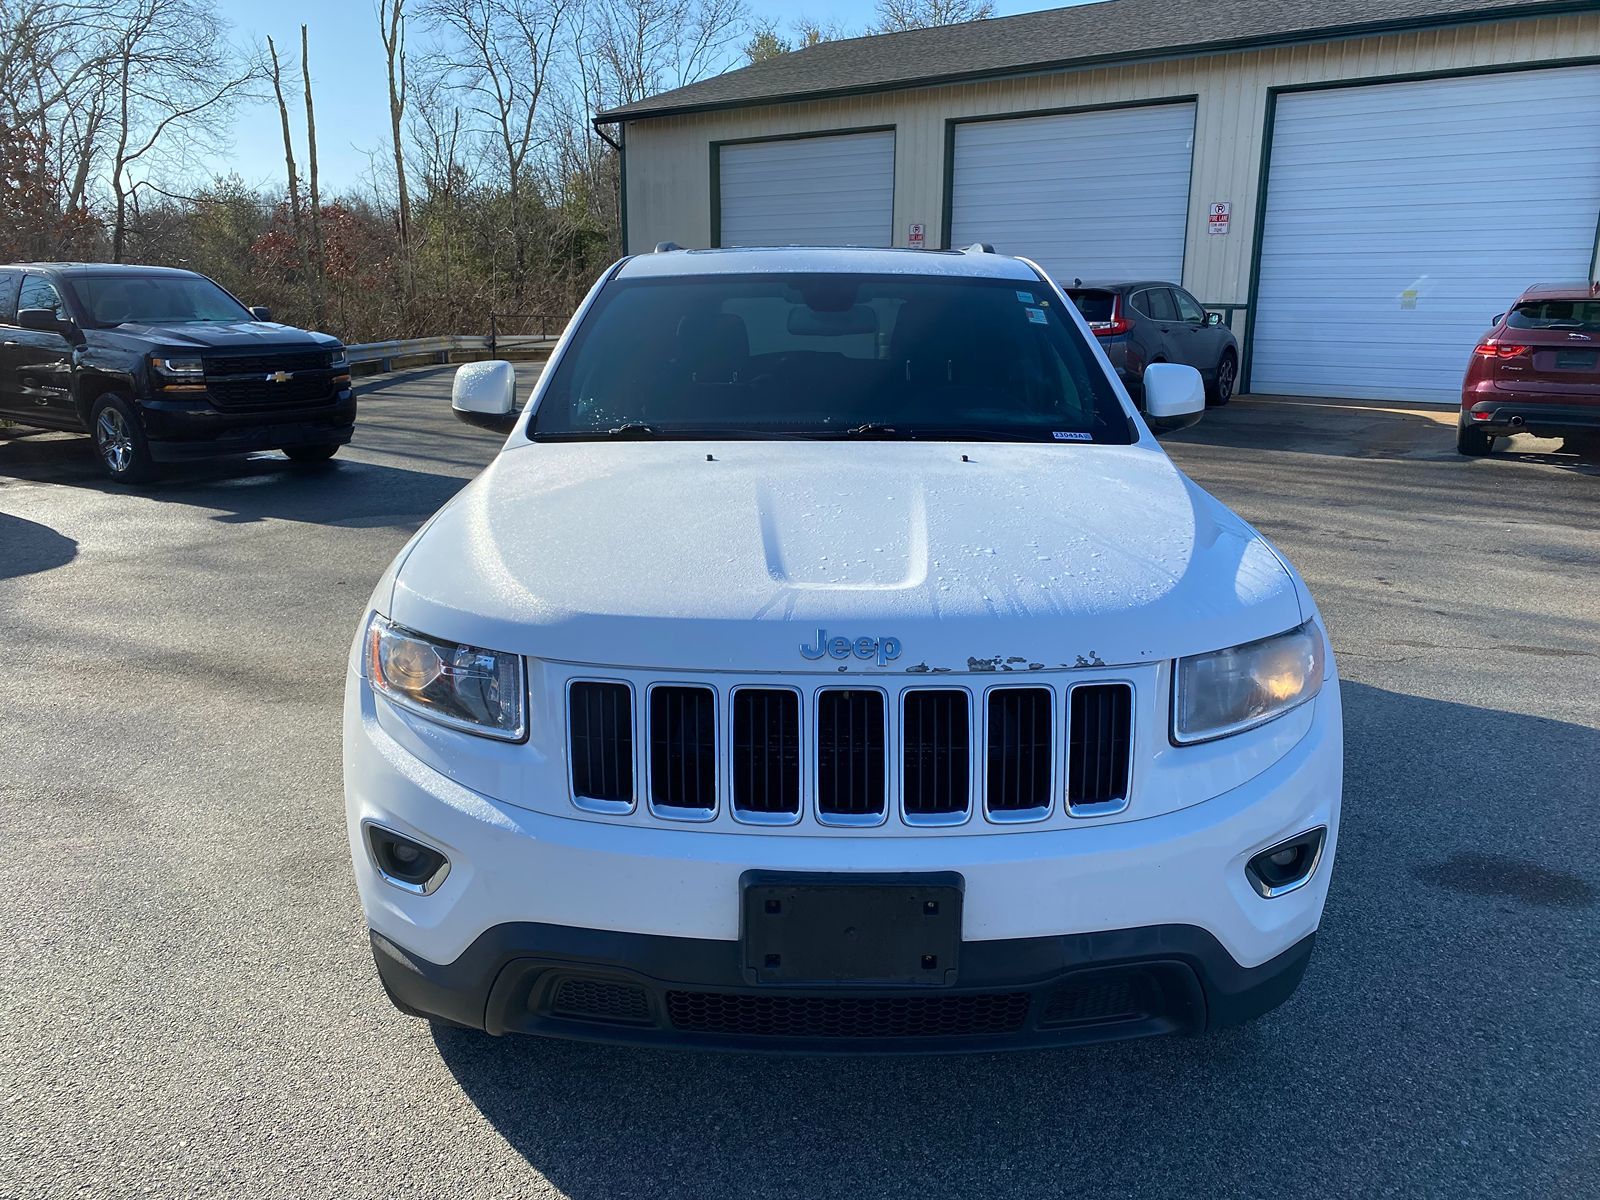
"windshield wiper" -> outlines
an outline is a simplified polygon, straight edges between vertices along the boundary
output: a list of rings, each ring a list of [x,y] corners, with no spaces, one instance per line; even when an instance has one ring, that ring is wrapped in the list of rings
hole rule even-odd
[[[632,438],[654,438],[660,436],[660,431],[653,426],[643,422],[630,421],[605,431],[606,436],[619,439]]]
[[[894,438],[901,436],[902,431],[896,427],[882,422],[868,422],[843,431],[842,436],[853,437],[871,437]]]

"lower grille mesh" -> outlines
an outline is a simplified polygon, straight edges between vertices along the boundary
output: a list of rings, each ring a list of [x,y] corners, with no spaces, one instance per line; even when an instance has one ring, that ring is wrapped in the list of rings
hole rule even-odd
[[[668,991],[667,1005],[670,1022],[679,1031],[763,1037],[871,1038],[970,1036],[1011,1033],[1021,1029],[1027,1018],[1030,998],[1027,993],[875,997],[788,996],[710,992]]]
[[[634,984],[592,979],[567,978],[559,982],[550,1005],[551,1015],[576,1019],[638,1024],[650,1023],[651,1017],[648,1000],[644,989]]]

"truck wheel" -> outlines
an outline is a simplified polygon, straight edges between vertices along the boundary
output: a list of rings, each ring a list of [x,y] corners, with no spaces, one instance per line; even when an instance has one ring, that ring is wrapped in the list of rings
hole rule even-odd
[[[337,443],[293,446],[284,448],[283,451],[292,462],[310,464],[325,462],[333,458],[340,448]]]
[[[1470,456],[1485,456],[1492,452],[1494,439],[1480,429],[1462,424],[1458,424],[1457,449],[1460,454]]]
[[[155,478],[158,471],[136,413],[127,401],[117,396],[104,396],[96,401],[91,411],[90,427],[97,454],[103,469],[112,480],[130,484],[147,482]]]

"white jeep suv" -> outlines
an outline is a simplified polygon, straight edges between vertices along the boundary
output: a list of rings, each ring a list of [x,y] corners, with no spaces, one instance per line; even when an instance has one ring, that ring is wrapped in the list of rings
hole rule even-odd
[[[1314,601],[1280,553],[1172,465],[1150,430],[1194,422],[1205,402],[1193,369],[1158,363],[1145,374],[1146,418],[1137,413],[1071,301],[1033,264],[987,251],[779,250],[684,251],[670,247],[619,262],[591,290],[520,412],[508,363],[461,367],[454,392],[459,416],[509,431],[502,453],[413,537],[377,585],[349,660],[344,739],[349,839],[380,978],[404,1012],[476,1029],[627,1042],[809,1051],[977,1050],[1202,1030],[1255,1017],[1287,998],[1305,970],[1328,887],[1342,790],[1342,723],[1335,667]]]

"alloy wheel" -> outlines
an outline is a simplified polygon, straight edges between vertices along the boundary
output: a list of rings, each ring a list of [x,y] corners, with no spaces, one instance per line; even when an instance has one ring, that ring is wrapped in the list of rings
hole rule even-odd
[[[96,423],[95,438],[102,458],[113,473],[122,474],[128,469],[134,459],[134,446],[131,432],[123,415],[117,408],[108,406],[101,412]]]

